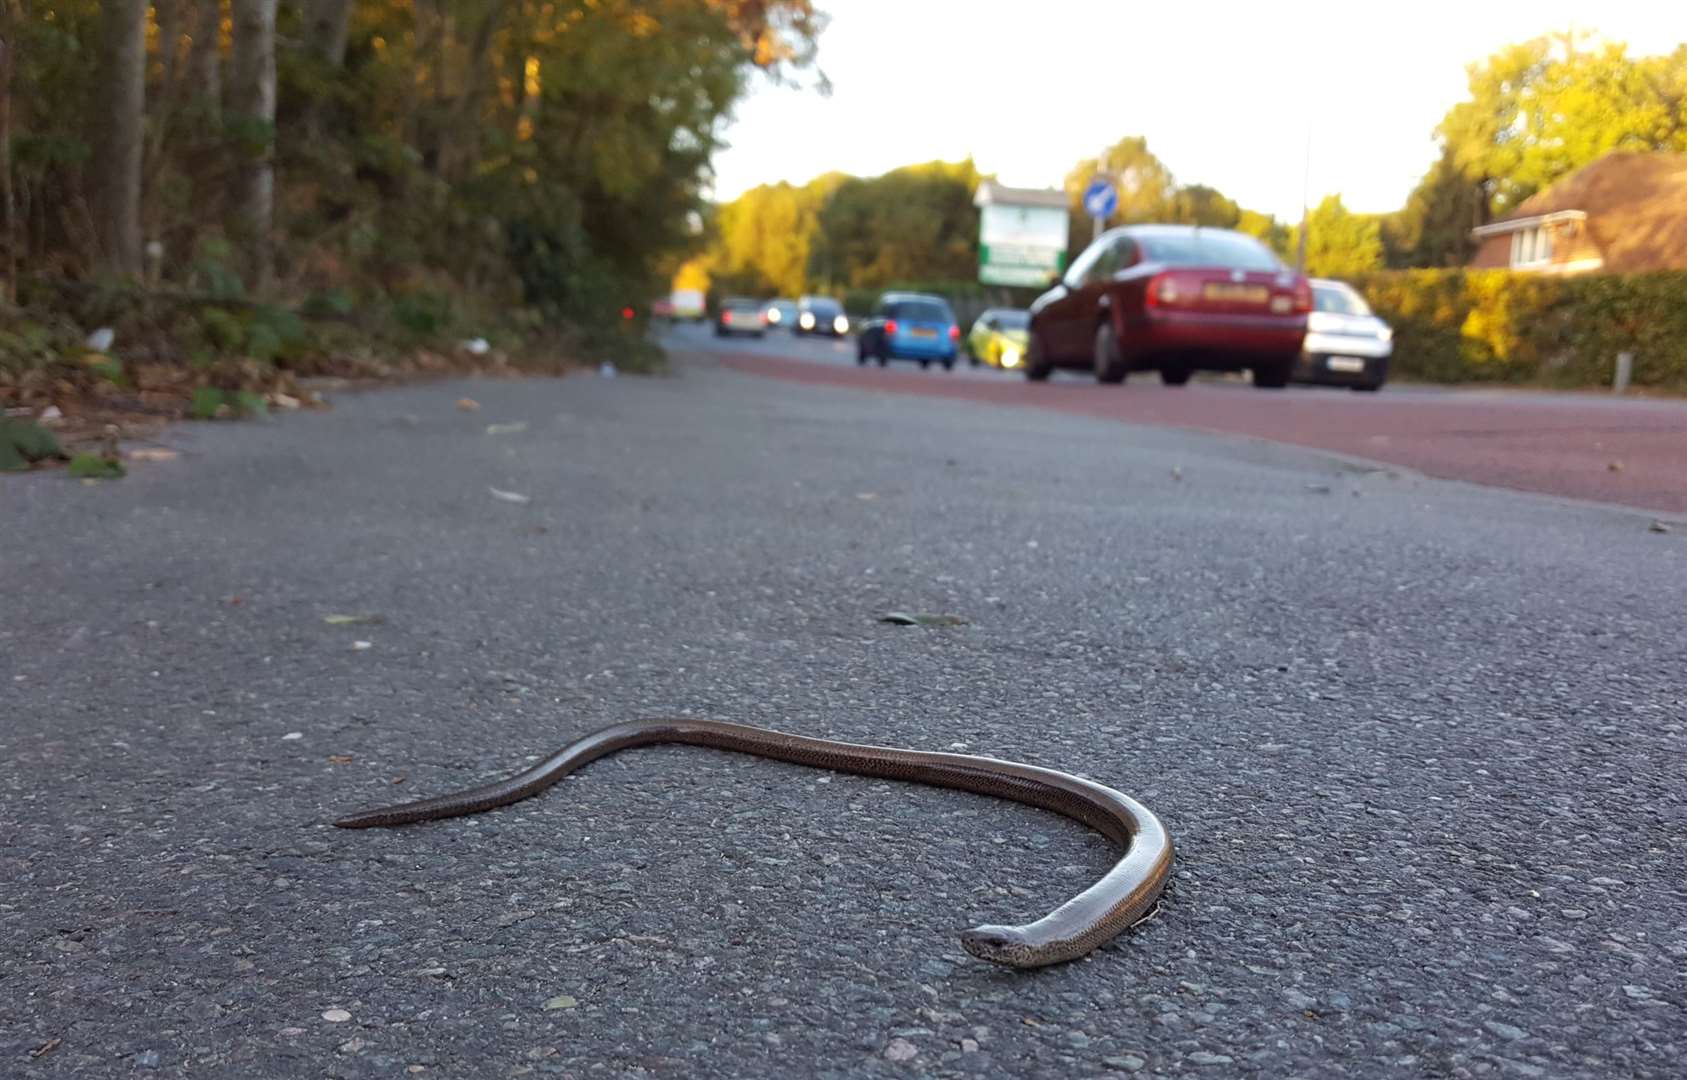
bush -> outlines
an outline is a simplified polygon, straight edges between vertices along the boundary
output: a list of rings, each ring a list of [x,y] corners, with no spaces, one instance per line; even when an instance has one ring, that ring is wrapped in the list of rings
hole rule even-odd
[[[1572,387],[1608,385],[1617,353],[1634,353],[1633,385],[1687,391],[1687,272],[1561,277],[1496,270],[1411,270],[1364,275],[1353,282],[1395,331],[1393,371],[1400,376],[1438,382],[1501,381]]]

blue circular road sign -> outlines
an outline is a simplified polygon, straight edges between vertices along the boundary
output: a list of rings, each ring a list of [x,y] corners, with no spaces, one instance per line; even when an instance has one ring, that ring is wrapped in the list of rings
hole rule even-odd
[[[1118,192],[1106,178],[1098,177],[1090,182],[1083,195],[1082,201],[1086,211],[1093,218],[1107,218],[1118,208]]]

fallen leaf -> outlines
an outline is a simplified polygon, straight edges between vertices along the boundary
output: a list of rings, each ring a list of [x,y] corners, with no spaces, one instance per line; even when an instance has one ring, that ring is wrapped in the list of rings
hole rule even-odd
[[[572,1009],[578,1005],[577,999],[568,995],[558,995],[548,1000],[543,1004],[546,1010]]]
[[[869,501],[876,500],[878,497],[877,493],[871,492],[861,492],[856,494],[856,498],[863,501]]]
[[[279,408],[290,410],[299,409],[302,405],[301,400],[291,395],[279,392],[270,394],[269,402]]]
[[[878,621],[899,625],[950,626],[968,625],[968,621],[962,617],[946,614],[893,612],[889,612]]]
[[[146,461],[153,462],[175,460],[179,455],[178,451],[166,448],[139,448],[128,452],[127,457],[133,461]]]
[[[465,411],[477,411],[480,407],[479,403],[473,399],[465,397],[458,400],[456,404],[458,409]]]
[[[1329,494],[1333,491],[1331,485],[1326,484],[1308,483],[1305,488],[1310,492],[1324,494]]]
[[[1613,461],[1608,463],[1607,470],[1614,473],[1622,471],[1624,465],[1619,461]]]
[[[327,757],[327,761],[332,764],[347,764],[352,763],[354,759],[352,755],[338,754],[334,754]]]
[[[494,497],[503,501],[519,504],[525,504],[531,501],[530,497],[520,493],[502,490],[494,487],[489,487],[489,491]]]
[[[59,1047],[62,1043],[62,1039],[56,1037],[33,1049],[29,1053],[29,1057],[38,1059],[50,1053]]]
[[[905,1039],[897,1038],[891,1040],[884,1051],[884,1057],[891,1061],[901,1062],[910,1060],[919,1054],[917,1048],[910,1042]]]
[[[353,642],[351,647],[353,651],[363,651],[372,648],[372,642],[365,640],[359,640]]]
[[[333,625],[382,624],[385,617],[377,614],[331,614],[324,617],[324,622]]]
[[[338,1008],[333,1008],[323,1012],[321,1015],[324,1020],[333,1023],[341,1023],[351,1020],[351,1015],[348,1011]]]
[[[1649,531],[1655,533],[1668,533],[1672,530],[1669,525],[1659,520],[1653,520],[1648,527]]]
[[[282,736],[282,741],[288,741],[299,740],[304,737],[302,732],[292,732]]]
[[[519,433],[525,431],[529,425],[525,422],[512,422],[508,423],[499,423],[488,425],[485,430],[486,434],[495,436]]]

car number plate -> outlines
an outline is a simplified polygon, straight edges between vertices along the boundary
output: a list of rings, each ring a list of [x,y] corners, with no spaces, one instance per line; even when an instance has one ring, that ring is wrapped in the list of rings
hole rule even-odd
[[[1365,361],[1361,358],[1338,356],[1332,356],[1327,359],[1326,364],[1327,369],[1334,372],[1351,373],[1362,372],[1365,368]]]
[[[922,338],[932,338],[936,337],[936,331],[929,328],[912,328],[910,331],[911,336]]]
[[[1219,283],[1208,283],[1203,286],[1202,295],[1206,300],[1255,304],[1265,304],[1269,298],[1270,290],[1266,286],[1258,285]]]

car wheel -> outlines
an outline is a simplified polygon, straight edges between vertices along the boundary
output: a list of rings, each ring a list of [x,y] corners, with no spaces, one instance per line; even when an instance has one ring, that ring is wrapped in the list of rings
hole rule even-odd
[[[951,371],[955,364],[955,362],[953,358],[942,361],[942,366],[945,371]]]
[[[1352,389],[1357,392],[1376,392],[1380,390],[1383,384],[1380,382],[1372,382],[1353,386]]]
[[[1163,385],[1182,387],[1188,383],[1192,375],[1192,369],[1179,364],[1168,364],[1161,367],[1160,374]]]
[[[1252,369],[1254,387],[1264,389],[1282,389],[1288,385],[1294,364],[1294,357],[1289,357],[1263,362]]]
[[[1033,328],[1029,331],[1027,347],[1023,363],[1024,375],[1028,381],[1046,381],[1054,368],[1047,355],[1041,332]]]
[[[969,366],[976,367],[980,365],[980,359],[969,351],[967,358]]]
[[[922,359],[918,361],[920,369],[925,370],[929,368],[930,362],[928,359]]]
[[[1094,341],[1094,369],[1098,382],[1105,384],[1118,384],[1126,378],[1127,370],[1119,349],[1116,335],[1110,320],[1097,325]]]

